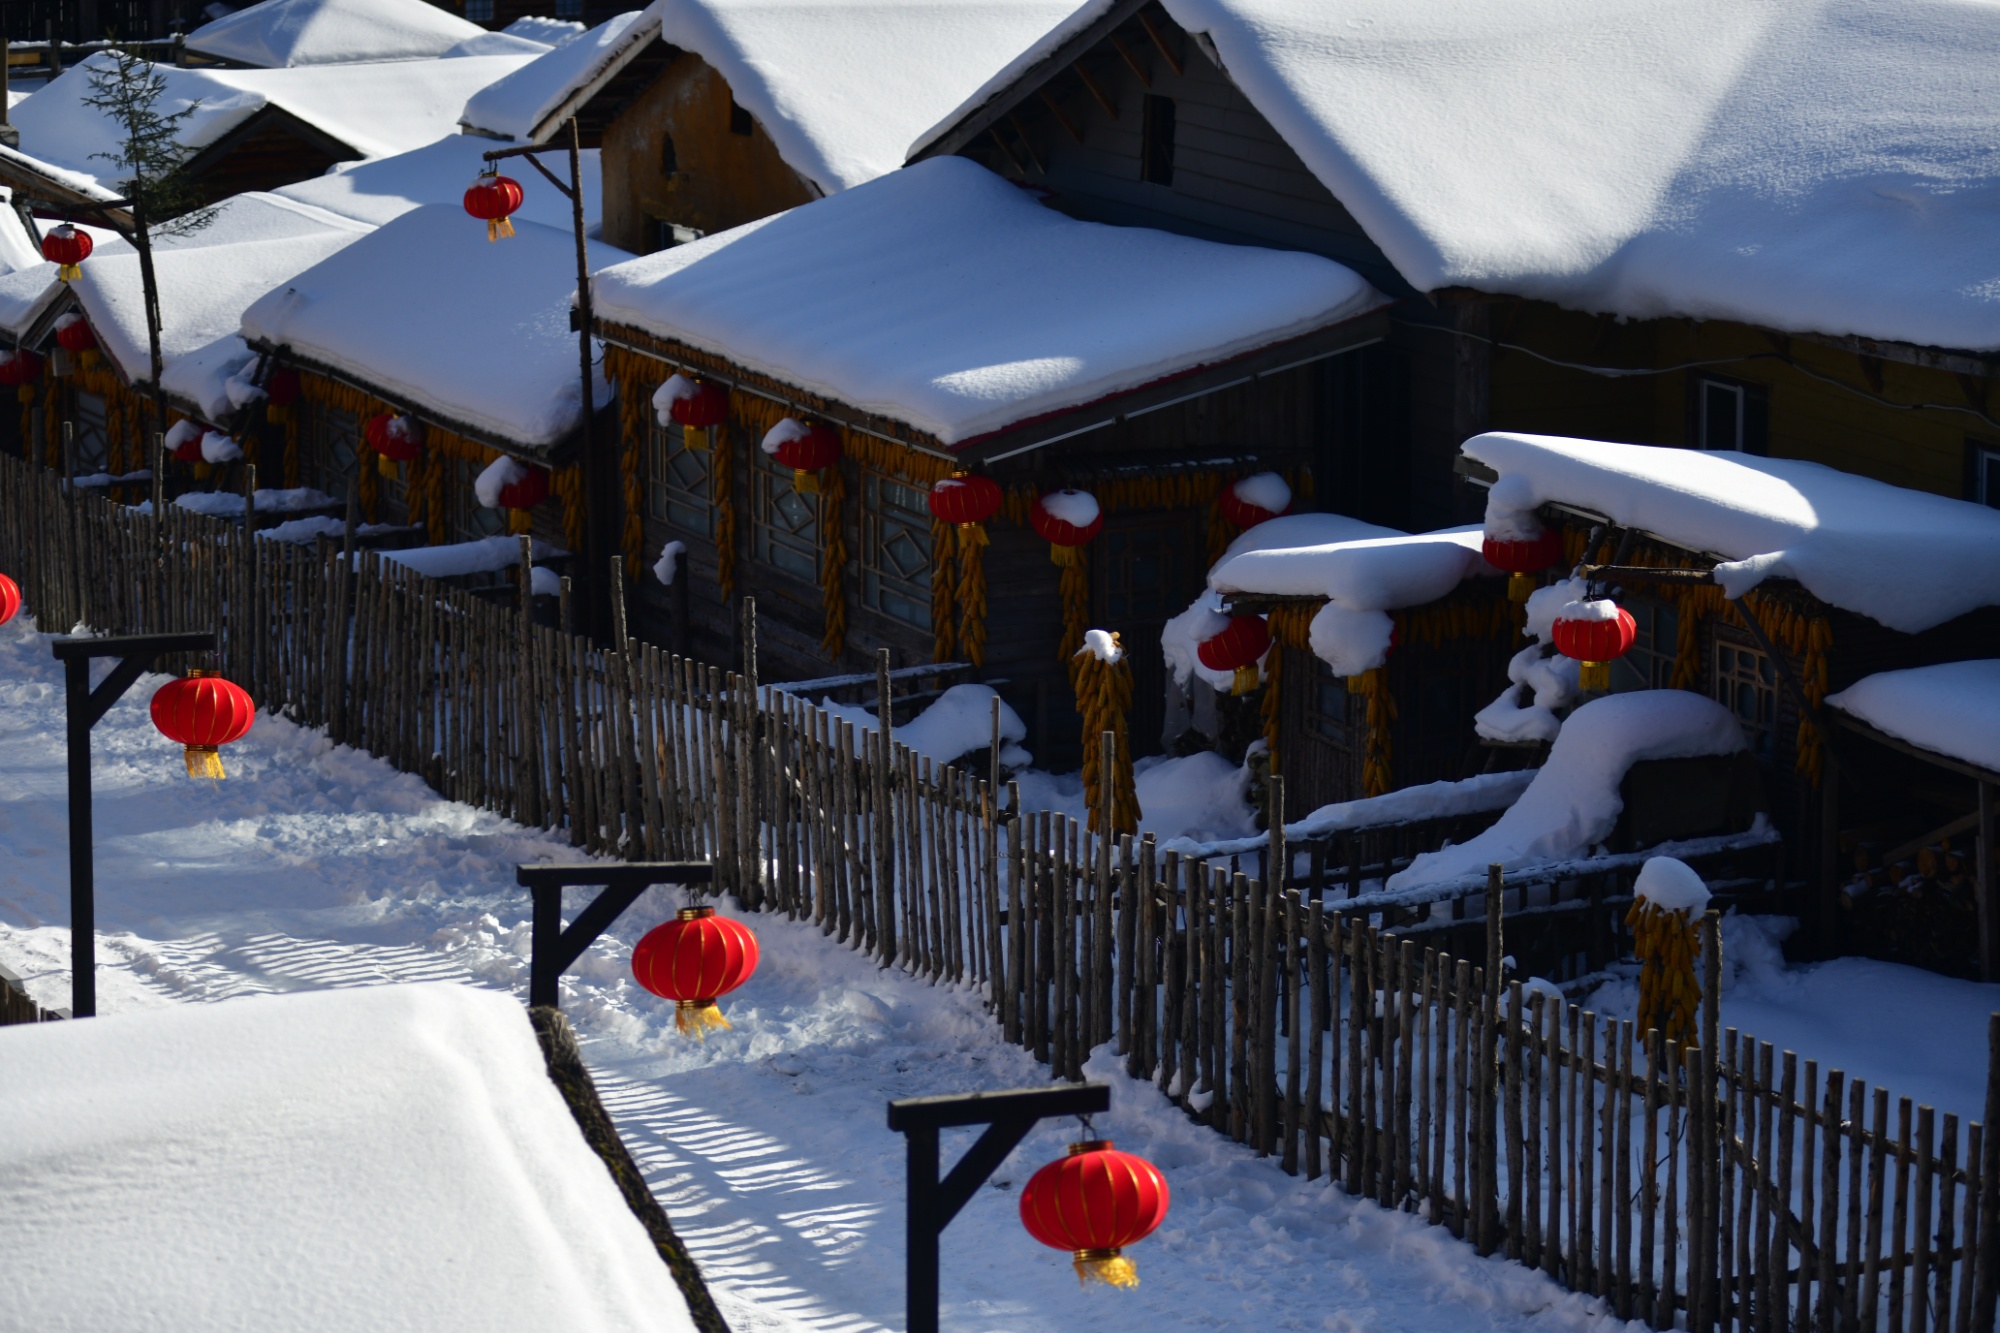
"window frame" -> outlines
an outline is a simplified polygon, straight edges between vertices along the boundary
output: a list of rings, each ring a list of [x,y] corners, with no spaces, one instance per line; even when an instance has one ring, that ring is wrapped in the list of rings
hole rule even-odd
[[[680,425],[662,426],[656,415],[650,416],[646,476],[646,520],[662,524],[675,532],[713,541],[717,524],[713,496],[715,450],[729,448],[727,426],[717,429],[710,451],[687,449]],[[698,486],[683,486],[673,464],[680,459],[700,460],[701,473]],[[699,515],[698,521],[688,516]]]
[[[763,569],[818,587],[825,570],[826,543],[821,528],[821,508],[818,495],[799,494],[793,488],[793,470],[783,466],[761,448],[753,447],[750,452],[750,559]],[[788,495],[807,507],[812,518],[799,529],[786,522],[781,528],[771,520]],[[807,548],[807,539],[800,534],[810,532],[811,573],[773,559],[773,551],[801,555]]]
[[[1965,479],[1964,498],[1973,503],[2000,509],[2000,442],[1968,438],[1965,442]]]
[[[1768,454],[1768,391],[1764,386],[1724,376],[1699,373],[1690,376],[1689,428],[1689,447],[1708,452],[1736,452],[1759,457]],[[1730,442],[1718,443],[1710,438],[1709,395],[1712,390],[1731,395],[1734,401],[1734,426]]]
[[[1648,596],[1628,594],[1620,598],[1620,605],[1633,614],[1637,628],[1634,644],[1627,653],[1610,663],[1611,693],[1669,688],[1678,657],[1679,613],[1671,604]]]
[[[1770,758],[1776,750],[1781,712],[1776,663],[1760,647],[1718,632],[1709,648],[1709,697],[1727,708],[1742,728],[1752,753],[1761,758]],[[1739,689],[1730,687],[1731,682],[1754,691],[1759,705],[1760,718],[1747,717],[1741,710]],[[1735,662],[1725,663],[1725,654],[1761,662],[1762,671],[1747,675],[1738,670]]]
[[[861,606],[896,623],[927,634],[935,633],[931,616],[932,580],[937,564],[925,491],[920,486],[869,468],[862,468],[859,556]],[[897,535],[909,534],[922,552],[924,562],[916,575],[885,567],[884,556]],[[885,590],[906,601],[916,614],[902,615],[886,604]],[[908,493],[909,502],[891,504],[884,497],[889,488]]]

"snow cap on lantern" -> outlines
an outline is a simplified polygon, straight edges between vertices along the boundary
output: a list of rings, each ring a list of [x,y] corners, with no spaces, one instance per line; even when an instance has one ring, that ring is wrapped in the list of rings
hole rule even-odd
[[[1237,527],[1245,530],[1289,512],[1293,498],[1290,486],[1278,473],[1262,472],[1238,479],[1222,489],[1218,496],[1218,505],[1224,516]]]
[[[804,424],[791,417],[784,417],[766,433],[761,443],[762,450],[782,465],[794,469],[794,490],[803,494],[818,492],[818,472],[839,463],[843,452],[839,434],[825,423]]]
[[[1077,489],[1065,488],[1040,495],[1030,512],[1030,524],[1041,538],[1050,542],[1052,560],[1059,565],[1070,565],[1080,562],[1079,550],[1102,530],[1103,516],[1099,503],[1091,493]]]
[[[70,282],[80,277],[80,265],[93,252],[94,244],[90,234],[64,221],[52,229],[42,238],[41,249],[44,260],[58,265],[59,281]]]
[[[549,476],[545,469],[524,463],[503,454],[486,467],[474,480],[475,495],[482,507],[527,510],[542,502],[549,495]]]
[[[682,428],[684,448],[702,453],[709,448],[708,430],[726,423],[728,410],[728,393],[721,386],[701,381],[676,373],[668,378],[654,393],[652,401],[660,425],[679,424]]]
[[[491,242],[515,235],[509,216],[523,204],[523,192],[518,182],[496,172],[481,173],[464,194],[464,208],[470,216],[487,221],[487,239]]]
[[[936,520],[957,525],[962,540],[975,545],[989,544],[982,525],[997,515],[1003,501],[1003,494],[999,485],[989,477],[962,473],[935,481],[927,496],[928,509]]]
[[[1198,644],[1197,655],[1202,665],[1213,671],[1233,672],[1231,695],[1242,695],[1253,691],[1259,683],[1259,663],[1271,647],[1272,640],[1265,618],[1254,615],[1237,615],[1230,618],[1223,630]]]
[[[1582,690],[1603,691],[1609,688],[1609,663],[1628,652],[1636,640],[1636,622],[1633,616],[1608,598],[1588,598],[1567,603],[1557,615],[1551,628],[1551,641],[1560,653],[1581,663],[1579,682]]]
[[[1509,574],[1509,599],[1524,603],[1535,589],[1533,576],[1559,563],[1564,554],[1561,531],[1544,526],[1537,513],[1538,499],[1528,478],[1517,473],[1498,478],[1488,490],[1483,523],[1482,555],[1488,564]]]
[[[631,964],[636,981],[649,992],[676,1002],[676,1030],[702,1039],[709,1028],[731,1027],[714,1001],[739,987],[749,979],[758,965],[760,953],[755,934],[740,921],[716,916],[712,906],[682,908],[675,920],[652,929],[634,947]]]
[[[153,695],[149,709],[156,728],[170,740],[182,745],[188,776],[221,779],[225,776],[218,749],[243,737],[254,722],[255,706],[245,690],[222,677],[193,669],[186,677],[168,682]]]
[[[425,435],[421,424],[407,414],[383,413],[372,417],[365,423],[364,432],[369,443],[381,459],[390,464],[412,462],[421,455]]]
[[[1165,1219],[1170,1203],[1170,1189],[1158,1169],[1141,1157],[1118,1151],[1109,1139],[1070,1144],[1067,1157],[1038,1169],[1022,1192],[1019,1207],[1023,1225],[1035,1239],[1053,1248],[1070,1251],[1080,1284],[1094,1280],[1129,1289],[1139,1284],[1135,1266],[1121,1251],[1152,1233]]]
[[[162,443],[166,452],[183,462],[198,463],[203,461],[202,442],[205,436],[212,428],[191,419],[183,419],[174,423],[166,432]]]
[[[204,429],[201,435],[198,446],[200,461],[210,464],[219,464],[233,461],[242,457],[242,450],[236,439],[223,431],[215,429]]]

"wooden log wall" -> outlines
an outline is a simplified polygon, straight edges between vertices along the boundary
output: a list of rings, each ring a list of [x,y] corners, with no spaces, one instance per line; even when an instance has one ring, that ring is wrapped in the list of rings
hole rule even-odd
[[[1711,1004],[1700,1045],[1686,1047],[1496,975],[1503,911],[1469,915],[1463,902],[1425,922],[1367,910],[1363,885],[1419,849],[1404,830],[1350,832],[1337,856],[1286,845],[1281,823],[1261,854],[1226,864],[1160,849],[1150,835],[1099,842],[1065,814],[1023,810],[1013,786],[917,755],[884,726],[865,729],[755,678],[754,623],[746,672],[724,672],[619,636],[608,650],[365,553],[248,539],[244,527],[171,508],[161,517],[62,489],[54,473],[0,458],[0,560],[45,630],[218,629],[217,665],[274,711],[423,776],[441,793],[565,835],[588,852],[641,858],[710,858],[744,908],[785,914],[905,972],[980,989],[1003,1033],[1071,1080],[1104,1047],[1195,1117],[1291,1171],[1415,1214],[1655,1327],[1735,1333],[1781,1330],[1988,1333],[2000,1264],[2000,1151],[1972,1124],[1720,1026]],[[1603,874],[1587,899],[1618,903],[1636,866]],[[1454,940],[1485,934],[1481,961],[1455,956],[1422,936]]]

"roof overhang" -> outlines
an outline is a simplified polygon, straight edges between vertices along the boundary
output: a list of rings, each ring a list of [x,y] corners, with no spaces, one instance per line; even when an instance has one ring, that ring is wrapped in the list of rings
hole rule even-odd
[[[17,198],[31,207],[46,207],[56,210],[97,208],[120,197],[108,191],[87,189],[66,178],[70,173],[57,174],[56,169],[25,153],[0,146],[0,184],[13,190]],[[117,209],[105,215],[107,225],[131,227],[129,210]]]

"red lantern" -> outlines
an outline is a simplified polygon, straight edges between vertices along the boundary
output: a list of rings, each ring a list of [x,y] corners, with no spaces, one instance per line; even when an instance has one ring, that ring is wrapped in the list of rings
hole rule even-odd
[[[73,314],[67,314],[57,321],[55,332],[57,343],[68,352],[79,355],[97,350],[98,344],[91,326],[83,317]]]
[[[1052,560],[1059,565],[1072,565],[1081,562],[1080,548],[1093,539],[1103,528],[1103,513],[1094,496],[1087,492],[1067,488],[1040,496],[1029,514],[1031,525],[1038,534],[1051,543]]]
[[[1578,683],[1586,691],[1603,691],[1609,688],[1609,662],[1625,655],[1636,641],[1636,623],[1632,615],[1608,599],[1596,598],[1567,604],[1552,625],[1551,640],[1560,653],[1582,663]]]
[[[90,235],[68,223],[60,223],[42,238],[41,249],[44,260],[58,264],[58,276],[61,281],[70,282],[80,276],[80,264],[93,252],[94,244]]]
[[[816,493],[819,489],[818,472],[839,463],[843,453],[839,434],[827,424],[817,422],[803,426],[794,419],[785,417],[766,436],[761,447],[780,464],[794,469],[794,490],[802,494]]]
[[[1534,576],[1560,562],[1563,555],[1562,533],[1558,529],[1542,528],[1538,536],[1530,540],[1503,539],[1488,535],[1483,538],[1482,555],[1488,564],[1509,574],[1508,597],[1515,602],[1525,602],[1535,589]]]
[[[412,462],[421,455],[424,437],[421,425],[409,416],[392,413],[384,413],[370,418],[365,424],[364,429],[367,440],[381,458],[392,463]]]
[[[522,475],[502,486],[498,494],[498,507],[519,510],[531,509],[546,499],[550,492],[550,478],[546,469],[525,464]]]
[[[188,775],[220,779],[225,776],[218,752],[219,746],[239,740],[250,729],[255,717],[255,705],[245,690],[223,678],[193,669],[186,677],[169,682],[157,691],[151,701],[151,713],[155,726],[169,739],[183,745]]]
[[[8,353],[0,353],[0,385],[16,387],[18,400],[24,404],[33,404],[37,393],[37,386],[43,374],[43,360],[39,355],[24,348]]]
[[[289,409],[297,400],[301,392],[301,382],[297,371],[290,367],[278,367],[267,376],[264,386],[269,406],[281,411]]]
[[[1171,1193],[1160,1171],[1141,1157],[1118,1151],[1110,1140],[1070,1144],[1067,1157],[1039,1169],[1024,1188],[1019,1205],[1023,1224],[1032,1236],[1047,1246],[1071,1252],[1080,1283],[1095,1280],[1122,1287],[1135,1287],[1138,1282],[1135,1266],[1121,1254],[1122,1249],[1148,1236],[1166,1219]]]
[[[936,481],[927,495],[928,506],[935,519],[958,526],[961,543],[978,546],[989,544],[982,525],[997,514],[1003,502],[1002,489],[992,479],[979,475],[962,474]]]
[[[646,934],[634,948],[631,962],[636,981],[649,992],[676,1002],[676,1027],[681,1033],[702,1037],[708,1028],[730,1026],[714,1001],[744,984],[756,970],[761,955],[755,935],[748,927],[732,919],[716,917],[712,906],[682,908],[675,921],[662,924]]]
[[[1270,648],[1272,641],[1265,618],[1254,615],[1236,615],[1222,631],[1198,645],[1197,654],[1203,666],[1215,671],[1230,671],[1234,673],[1231,690],[1232,695],[1243,695],[1255,689],[1259,683],[1258,663]]]
[[[682,426],[684,447],[692,451],[707,451],[709,443],[707,431],[726,422],[728,411],[728,395],[726,390],[715,384],[701,382],[696,384],[693,392],[674,400],[670,409],[671,418]]]
[[[521,186],[511,178],[493,173],[480,175],[464,194],[464,208],[470,216],[487,221],[488,242],[515,235],[509,216],[521,207],[524,198]]]
[[[204,461],[201,449],[201,441],[211,428],[194,420],[184,419],[175,423],[166,433],[163,444],[166,451],[182,462],[197,464]]]
[[[0,625],[9,622],[19,611],[22,599],[20,589],[14,580],[4,574],[0,574]]]
[[[1276,473],[1263,473],[1240,479],[1225,487],[1217,497],[1218,507],[1224,516],[1238,528],[1246,530],[1270,519],[1290,512],[1291,494],[1289,486]],[[1283,503],[1275,511],[1257,500],[1275,500],[1280,492],[1284,496]],[[1251,492],[1257,499],[1246,498],[1245,491]]]

